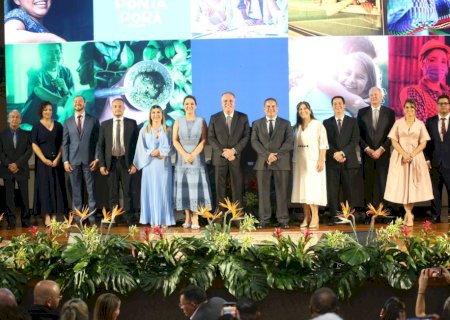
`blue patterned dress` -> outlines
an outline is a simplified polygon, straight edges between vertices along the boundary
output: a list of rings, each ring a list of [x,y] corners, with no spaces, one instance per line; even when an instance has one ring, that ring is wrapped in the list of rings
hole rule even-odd
[[[159,138],[156,137],[153,128],[148,133],[146,130],[147,126],[144,126],[140,131],[136,147],[135,157],[133,162],[138,170],[142,169],[141,192],[141,206],[140,223],[145,224],[149,223],[153,226],[169,226],[175,224],[172,202],[172,168],[169,155],[171,147],[170,131],[166,133],[161,125],[159,132]],[[160,149],[160,154],[166,156],[163,160],[150,156],[151,151]]]
[[[177,153],[177,159],[175,167],[174,190],[174,202],[176,210],[180,210],[189,209],[193,211],[197,211],[199,205],[207,206],[211,206],[211,199],[209,185],[209,180],[205,168],[205,161],[204,152],[201,152],[194,160],[192,164],[186,163],[181,154]],[[184,117],[178,119],[178,131],[179,141],[185,151],[191,153],[197,146],[201,140],[203,120],[203,118],[199,117],[192,121],[188,121]]]
[[[34,20],[27,12],[20,8],[17,8],[12,10],[5,15],[4,21],[5,23],[10,20],[17,20],[21,21],[24,25],[25,26],[25,30],[28,31],[38,33],[42,33],[49,32],[44,26]]]

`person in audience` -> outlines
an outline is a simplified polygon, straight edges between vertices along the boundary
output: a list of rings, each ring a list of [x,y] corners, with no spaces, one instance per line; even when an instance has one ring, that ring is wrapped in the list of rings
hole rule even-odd
[[[1,307],[5,306],[16,307],[17,305],[17,303],[15,295],[9,289],[5,288],[0,288],[0,305]]]
[[[77,298],[75,298],[66,302],[63,306],[60,313],[60,320],[88,320],[89,318],[89,312],[87,304],[82,300]]]
[[[43,43],[38,45],[38,50],[41,63],[40,68],[32,68],[27,72],[28,80],[27,88],[28,98],[23,107],[22,112],[23,120],[24,124],[33,126],[40,121],[36,117],[36,113],[40,105],[44,101],[49,101],[55,109],[52,118],[62,123],[73,113],[72,108],[65,109],[66,101],[72,96],[74,88],[74,81],[72,73],[69,68],[61,64],[62,54],[62,47],[61,43]]]
[[[416,117],[416,105],[414,100],[408,99],[404,105],[404,117],[397,119],[388,136],[391,140],[394,150],[391,156],[384,198],[385,200],[396,203],[403,204],[405,210],[404,225],[412,227],[414,223],[414,217],[412,213],[414,203],[433,199],[432,185],[428,168],[423,151],[430,137],[426,129],[425,124]]]
[[[16,203],[19,205],[21,212],[21,228],[28,227],[30,222],[28,184],[29,176],[29,169],[28,162],[32,152],[29,132],[23,130],[19,127],[21,123],[21,115],[19,111],[15,109],[9,112],[8,117],[8,127],[0,133],[0,178],[3,178],[5,189],[6,199],[6,216],[8,224],[8,228],[11,229],[15,227],[16,223],[15,211]],[[15,183],[17,183],[21,196],[21,201],[14,201],[14,196]]]
[[[294,135],[295,139],[293,157],[293,187],[291,201],[292,203],[303,203],[304,219],[300,227],[314,229],[318,228],[319,222],[319,206],[325,206],[327,202],[326,178],[325,163],[326,150],[329,149],[326,129],[321,122],[315,119],[313,112],[309,103],[304,101],[297,104],[297,122],[294,128]]]
[[[75,114],[64,122],[62,154],[64,169],[69,174],[72,191],[72,210],[77,209],[81,211],[83,207],[82,190],[82,182],[84,179],[88,196],[89,213],[95,212],[97,206],[94,191],[94,185],[95,171],[98,166],[98,157],[96,149],[99,132],[99,121],[85,112],[86,103],[83,96],[76,96],[73,105]],[[88,218],[92,224],[95,220],[95,218],[93,215]]]
[[[356,150],[360,137],[359,127],[356,119],[345,115],[346,106],[345,99],[341,96],[334,96],[331,101],[334,115],[328,119],[324,120],[323,124],[327,133],[329,148],[326,152],[326,174],[329,214],[328,221],[328,225],[335,225],[339,201],[339,195],[340,187],[342,186],[344,198],[343,200],[348,202],[350,206],[354,206],[354,183],[359,167]]]
[[[437,107],[439,114],[428,119],[426,123],[426,127],[431,139],[425,149],[425,154],[430,172],[433,190],[432,213],[432,222],[437,223],[441,223],[442,196],[441,192],[445,184],[447,190],[447,194],[450,195],[450,135],[449,130],[450,112],[450,99],[448,95],[440,95],[437,101]]]
[[[131,177],[136,171],[136,167],[133,164],[133,158],[135,153],[138,130],[137,125],[135,120],[124,117],[125,107],[124,102],[122,98],[117,98],[112,101],[111,107],[113,118],[105,121],[101,125],[97,147],[100,170],[100,174],[108,177],[110,204],[110,210],[115,206],[119,206],[120,187],[121,187],[123,198],[123,205],[122,207],[125,211],[125,220],[129,226],[133,223],[134,212],[132,208],[132,200]]]
[[[385,190],[391,151],[391,143],[388,135],[395,121],[395,115],[393,110],[382,105],[384,94],[383,90],[377,86],[370,89],[370,106],[360,109],[357,117],[360,134],[360,138],[359,143],[361,151],[361,158],[363,166],[364,188],[364,196],[365,204],[371,203],[377,208],[382,200]]]
[[[186,115],[176,120],[173,127],[173,144],[177,152],[177,160],[175,166],[174,189],[173,187],[175,210],[185,210],[185,221],[182,227],[186,228],[199,229],[198,216],[192,213],[198,210],[199,206],[203,206],[211,208],[211,198],[208,178],[205,167],[205,163],[204,148],[207,142],[207,126],[204,119],[196,115],[197,102],[194,96],[188,95],[183,99],[183,104]]]
[[[97,299],[94,309],[94,320],[116,320],[120,314],[120,310],[121,300],[114,294],[110,293],[101,294]]]
[[[258,228],[263,228],[268,227],[272,213],[271,212],[270,195],[272,178],[274,179],[276,198],[276,214],[278,222],[285,229],[289,228],[288,199],[289,172],[291,168],[290,152],[293,148],[294,139],[290,122],[278,116],[278,102],[273,98],[267,98],[264,102],[264,109],[265,117],[255,121],[252,126],[251,143],[252,147],[257,154],[257,158],[254,168],[256,172],[258,190],[259,208],[259,223]]]
[[[52,105],[48,102],[44,101],[40,107],[39,114],[40,122],[32,128],[31,137],[32,148],[36,156],[35,167],[34,211],[33,209],[33,215],[44,215],[44,223],[48,226],[53,218],[54,220],[57,214],[65,214],[67,210],[67,201],[63,166],[61,162],[62,150],[63,126],[58,122],[52,120],[53,110]]]
[[[434,278],[434,279],[442,277],[445,279],[446,283],[450,285],[450,272],[444,266],[440,266],[437,268],[431,268],[423,269],[420,274],[418,282],[418,289],[416,301],[415,310],[416,317],[433,317],[439,320],[439,316],[436,314],[430,315],[426,313],[426,309],[425,298],[426,292],[430,278]],[[450,296],[445,302],[441,319],[446,317],[450,320]]]
[[[215,174],[216,204],[219,208],[219,203],[224,201],[227,185],[227,176],[230,176],[232,198],[233,202],[238,201],[242,204],[243,198],[243,170],[241,160],[241,155],[250,138],[250,130],[247,115],[235,110],[235,95],[231,92],[226,92],[222,94],[221,101],[223,111],[217,113],[211,116],[208,129],[208,141],[212,148],[212,163],[214,167]]]
[[[0,320],[30,320],[31,318],[26,312],[21,310],[18,306],[1,306],[0,304]]]
[[[51,32],[44,26],[43,21],[44,18],[48,13],[50,9],[52,1],[50,0],[45,1],[42,5],[36,5],[33,1],[25,0],[7,0],[5,3],[5,16],[4,20],[5,44],[16,43],[60,42],[65,42],[64,39]]]
[[[237,310],[237,317],[235,317],[239,320],[260,320],[261,318],[261,314],[256,303],[251,299],[249,298],[243,297],[238,299],[236,304]]]
[[[309,308],[310,316],[314,319],[341,319],[338,315],[339,309],[338,300],[336,294],[331,289],[326,287],[322,287],[314,291],[310,299]],[[320,316],[324,316],[323,318]]]
[[[180,290],[179,305],[185,316],[192,320],[208,320],[219,319],[223,305],[226,301],[219,297],[215,297],[208,299],[205,291],[201,288],[194,285],[190,285]]]
[[[58,307],[62,298],[62,297],[59,285],[55,282],[51,280],[42,280],[36,284],[33,294],[33,305],[29,307],[28,312],[32,319],[33,320],[44,320],[59,319],[60,314],[57,310]]]
[[[150,223],[153,226],[167,226],[174,225],[175,221],[173,213],[173,198],[172,169],[170,155],[172,146],[171,139],[171,132],[165,122],[164,112],[160,106],[155,105],[150,108],[149,123],[140,130],[133,162],[138,170],[142,170],[141,191],[141,209],[140,224],[146,224]]]
[[[406,308],[405,303],[398,298],[396,297],[390,297],[390,298],[386,300],[381,309],[380,312],[379,316],[381,320],[406,320]]]
[[[450,95],[450,90],[446,83],[446,79],[449,67],[450,47],[438,40],[433,39],[426,42],[421,48],[418,57],[419,66],[422,71],[422,76],[418,84],[409,86],[403,88],[400,94],[400,100],[403,106],[407,99],[413,99],[416,103],[417,108],[416,117],[420,120],[424,122],[429,118],[436,115],[438,113],[436,109],[435,104],[439,96],[443,94]]]

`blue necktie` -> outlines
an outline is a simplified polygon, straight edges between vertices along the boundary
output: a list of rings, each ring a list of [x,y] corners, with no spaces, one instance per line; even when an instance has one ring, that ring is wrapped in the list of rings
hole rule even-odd
[[[17,144],[17,131],[14,131],[13,134],[13,141],[14,147],[16,150]]]

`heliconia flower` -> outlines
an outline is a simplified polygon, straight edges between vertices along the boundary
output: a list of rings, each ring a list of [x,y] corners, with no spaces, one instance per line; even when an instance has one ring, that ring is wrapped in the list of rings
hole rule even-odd
[[[160,227],[160,226],[157,226],[153,227],[153,232],[154,234],[159,236],[162,241],[163,237],[163,228]]]
[[[312,234],[311,230],[309,229],[311,228],[306,228],[305,233],[304,231],[304,236],[306,242]]]
[[[369,210],[365,212],[369,215],[378,216],[388,216],[389,212],[387,209],[383,210],[383,203],[380,203],[378,208],[376,210],[374,207],[370,202],[368,205],[368,208]]]
[[[32,226],[30,229],[30,230],[32,237],[36,238],[38,230],[37,226]]]
[[[282,231],[280,227],[276,227],[278,228],[275,228],[275,234],[279,242],[280,241],[282,240]]]
[[[409,236],[411,232],[410,228],[404,225],[405,226],[402,226],[401,230],[404,236],[407,237]]]
[[[432,224],[431,222],[427,220],[427,221],[424,222],[424,230],[423,228],[424,232],[426,232],[427,233],[432,231]]]

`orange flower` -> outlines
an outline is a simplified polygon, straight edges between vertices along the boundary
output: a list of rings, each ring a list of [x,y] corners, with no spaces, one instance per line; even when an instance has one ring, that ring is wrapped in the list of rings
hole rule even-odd
[[[64,222],[62,227],[63,229],[67,229],[71,228],[74,217],[74,213],[73,211],[69,213],[69,215],[68,220],[65,216],[64,218]]]
[[[232,215],[234,220],[235,219],[240,217],[243,215],[242,208],[238,208],[239,204],[239,201],[237,201],[233,203],[230,201],[228,197],[226,198],[225,199],[225,203],[219,203],[220,206],[228,210]]]
[[[389,211],[385,209],[384,211],[383,208],[383,203],[380,203],[379,207],[376,210],[374,207],[370,202],[368,205],[368,209],[370,209],[366,212],[368,215],[379,216],[387,216],[389,215]]]
[[[103,218],[102,222],[106,223],[110,223],[111,221],[112,216],[111,216],[110,212],[107,212],[104,206],[102,210]]]
[[[211,208],[209,206],[205,206],[199,205],[198,210],[194,213],[204,218],[209,219],[213,218],[213,216],[211,212],[210,213]]]
[[[89,209],[89,207],[85,206],[87,207],[82,208],[81,212],[79,209],[75,208],[75,215],[79,216],[82,219],[80,220],[84,220],[90,216]]]
[[[113,209],[111,215],[111,222],[114,222],[116,217],[121,215],[125,213],[125,210],[121,208],[117,207],[119,206],[117,204]]]
[[[352,217],[355,211],[355,210],[349,207],[348,201],[346,201],[344,205],[344,203],[341,203],[342,214],[337,216],[341,221],[343,221],[348,222],[351,215]]]

